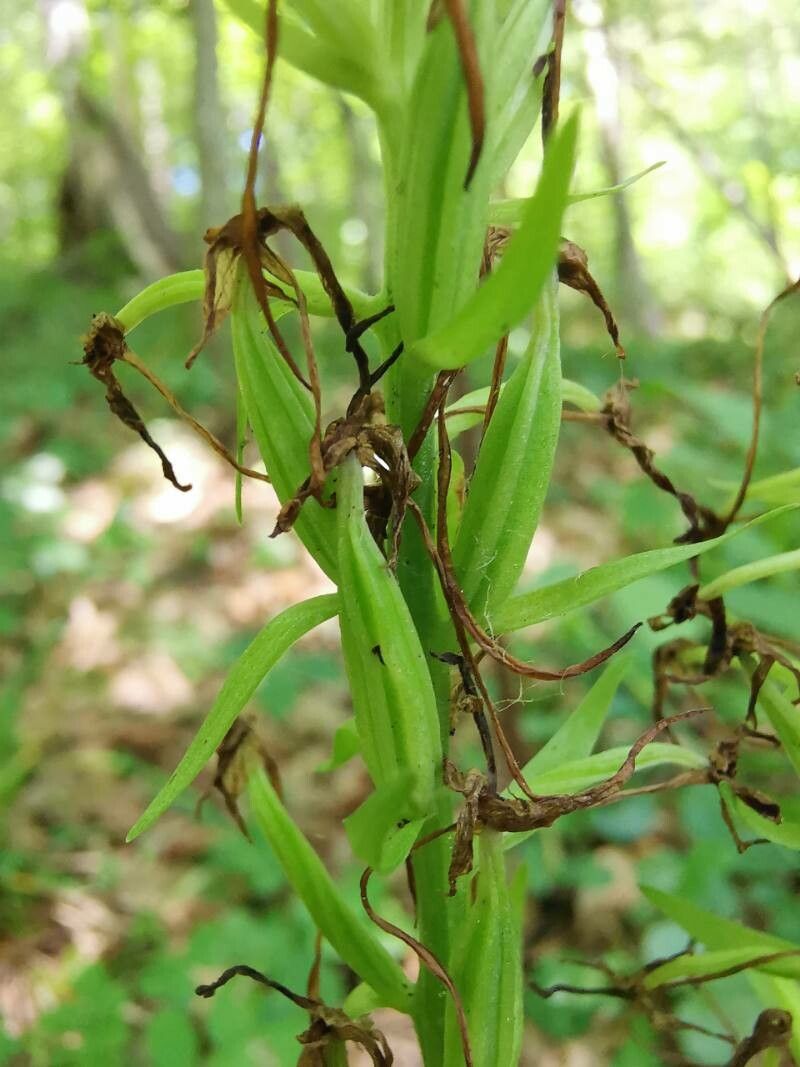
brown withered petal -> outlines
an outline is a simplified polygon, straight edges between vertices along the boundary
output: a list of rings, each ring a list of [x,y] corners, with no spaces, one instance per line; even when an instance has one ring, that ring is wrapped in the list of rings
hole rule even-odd
[[[251,754],[255,752],[260,758],[272,785],[278,795],[283,796],[278,766],[254,730],[255,716],[247,713],[237,718],[228,731],[216,751],[218,760],[217,770],[211,787],[219,792],[230,815],[243,835],[250,841],[250,836],[238,807],[238,799],[246,788],[248,777],[248,765]],[[199,798],[197,808],[198,812],[210,790]]]
[[[112,315],[102,313],[95,316],[83,345],[85,355],[83,361],[93,376],[105,386],[107,403],[112,413],[141,438],[159,457],[164,477],[180,491],[185,492],[191,490],[191,484],[183,484],[178,481],[171,463],[165,453],[152,437],[138,412],[125,395],[114,371],[115,360],[124,360],[127,349],[122,326]]]
[[[191,367],[198,355],[230,313],[239,268],[242,256],[242,215],[235,215],[220,227],[209,228],[203,238],[208,245],[204,262],[205,284],[202,308],[203,316],[203,329],[201,337],[187,356],[186,367]],[[263,279],[265,294],[284,300],[289,299],[283,290]],[[265,256],[262,248],[260,255],[263,263]]]
[[[615,347],[619,358],[624,359],[626,354],[620,342],[619,329],[613,314],[599,286],[589,270],[587,253],[579,246],[570,240],[562,239],[557,267],[558,277],[561,282],[574,290],[584,293],[603,314],[607,331]]]
[[[758,814],[776,824],[780,824],[782,820],[780,805],[759,791],[743,786],[733,785],[734,791],[737,797],[750,808]]]

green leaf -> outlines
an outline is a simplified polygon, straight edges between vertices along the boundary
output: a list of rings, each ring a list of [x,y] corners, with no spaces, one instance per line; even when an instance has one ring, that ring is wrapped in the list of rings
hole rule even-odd
[[[800,1027],[796,1024],[800,1017],[800,982],[787,978],[774,976],[760,970],[748,972],[748,978],[765,1008],[782,1008],[791,1014],[795,1022],[789,1044],[789,1048],[797,1062],[800,1062]],[[761,1067],[780,1067],[784,1060],[774,1061],[772,1065],[766,1060]]]
[[[758,696],[758,705],[765,713],[773,726],[787,756],[799,776],[800,774],[800,711],[772,681],[768,679],[763,683]],[[739,657],[750,677],[756,667],[752,657]]]
[[[543,795],[557,795],[577,793],[612,776],[620,767],[629,754],[629,746],[620,746],[582,759],[570,761],[538,775],[524,775],[533,792]],[[644,749],[636,759],[636,773],[659,766],[672,765],[690,769],[699,769],[707,766],[707,759],[687,748],[672,744],[653,742]],[[536,830],[505,834],[505,849],[510,849],[526,841]]]
[[[506,868],[502,834],[484,829],[478,842],[478,873],[473,885],[474,894],[456,931],[450,965],[453,979],[462,996],[474,1061],[478,1065],[513,1065],[519,1062],[524,1017],[522,980],[521,931],[516,921]],[[445,1008],[445,1050],[441,1062],[444,1067],[463,1067],[464,1059],[460,1035],[452,1002],[448,999]]]
[[[467,430],[482,423],[484,416],[482,411],[466,411],[467,408],[485,407],[490,393],[489,386],[469,392],[447,407],[447,428],[451,440]],[[580,410],[588,412],[600,411],[601,402],[591,391],[574,381],[561,378],[561,396],[562,404],[570,403]],[[502,398],[506,383],[502,384],[500,394]]]
[[[183,303],[201,301],[203,297],[205,285],[204,270],[196,269],[175,274],[162,278],[148,286],[129,301],[115,316],[127,334],[147,318],[163,310]]]
[[[230,671],[209,713],[173,773],[128,834],[126,839],[129,843],[151,826],[192,782],[212,755],[267,673],[299,638],[338,612],[338,599],[334,594],[315,597],[290,607],[270,621],[257,635]]]
[[[534,330],[525,354],[503,390],[481,445],[452,550],[455,572],[473,612],[480,617],[488,616],[490,604],[504,602],[517,583],[532,543],[548,489],[561,420],[561,382],[559,328],[556,280],[546,283],[536,310]]]
[[[778,574],[800,569],[800,549],[759,559],[726,572],[711,582],[701,587],[697,595],[703,599],[715,598],[743,585]]]
[[[560,238],[561,221],[574,160],[578,126],[577,114],[573,113],[560,127],[551,140],[536,191],[527,208],[520,228],[508,245],[497,270],[493,271],[477,291],[446,325],[411,346],[409,356],[439,368],[454,368],[469,363],[487,350],[522,320],[535,304],[544,285],[554,266]]]
[[[496,143],[492,152],[492,187],[503,184],[509,169],[533,130],[539,117],[545,74],[544,70],[537,76],[532,76],[530,57],[546,54],[552,33],[551,4],[546,0],[514,0],[504,19],[498,39],[496,53],[499,58],[491,69],[494,103],[498,110],[494,122],[497,128]]]
[[[441,774],[441,744],[436,699],[424,649],[397,580],[389,568],[365,520],[362,469],[354,453],[338,467],[336,520],[338,524],[338,559],[341,578],[339,619],[344,659],[364,761],[376,785],[394,781],[404,769],[414,773],[397,818],[415,819],[430,812],[430,799]]]
[[[541,774],[526,775],[526,779],[534,792],[545,795],[552,795],[578,792],[610,777],[617,771],[628,755],[631,746],[623,745],[577,760],[572,760]],[[707,766],[707,758],[681,745],[653,742],[646,747],[636,759],[636,772],[668,764],[690,769],[700,769]]]
[[[493,131],[491,100],[487,100],[487,127],[482,156],[467,190],[464,186],[472,145],[462,67],[450,19],[444,17],[427,34],[407,105],[399,146],[394,145],[398,134],[382,131],[391,187],[387,258],[392,299],[406,346],[447,322],[455,309],[463,306],[474,289],[483,252],[491,174]],[[483,69],[489,70],[494,60],[495,32],[494,4],[484,0],[470,0],[470,18]],[[492,91],[492,79],[486,83],[487,93]]]
[[[715,915],[678,896],[666,893],[653,887],[640,886],[642,893],[653,905],[686,930],[691,937],[712,950],[740,948],[758,950],[763,954],[800,949],[796,944]],[[795,978],[800,977],[800,956],[786,958],[763,966],[762,970],[771,975]]]
[[[523,775],[527,778],[537,777],[556,769],[565,762],[579,760],[589,756],[594,748],[613,699],[630,664],[630,658],[623,655],[613,658],[586,694],[576,709],[570,713],[558,730],[548,741],[527,763],[523,769]]]
[[[779,824],[762,815],[752,808],[742,799],[736,795],[728,782],[722,782],[719,787],[720,791],[732,814],[758,837],[794,850],[800,850],[800,823],[784,816]]]
[[[410,987],[401,969],[343,898],[320,858],[289,815],[261,767],[253,762],[249,779],[249,793],[255,816],[290,885],[303,902],[316,925],[344,962],[374,989],[381,1002],[404,1012],[410,1011]]]
[[[738,536],[741,532],[773,519],[797,506],[787,505],[770,511],[722,535],[696,544],[672,546],[643,552],[594,567],[575,576],[510,598],[505,604],[496,607],[490,621],[495,633],[505,633],[556,617],[592,603],[653,574],[711,550]]]
[[[334,734],[332,754],[330,758],[319,765],[316,769],[317,773],[327,773],[337,768],[347,762],[360,752],[360,742],[355,720],[352,716],[341,723]]]
[[[699,954],[687,954],[671,960],[649,972],[644,981],[644,988],[651,989],[685,978],[703,979],[763,958],[768,952],[757,946],[748,946],[707,951]]]
[[[291,499],[309,474],[310,463],[308,450],[314,427],[313,404],[310,395],[297,380],[267,335],[246,277],[241,277],[232,315],[232,334],[236,371],[248,419],[275,491],[282,505]],[[316,500],[308,500],[295,520],[294,530],[325,573],[335,579],[337,573],[335,512],[321,507]]]
[[[321,82],[345,92],[349,92],[371,104],[375,103],[376,87],[371,68],[362,61],[370,59],[370,54],[343,53],[336,43],[307,31],[300,21],[287,12],[282,12],[278,44],[278,55],[293,66]],[[265,24],[265,5],[255,0],[223,0],[232,14],[251,30],[263,41]]]
[[[777,505],[787,503],[792,503],[800,501],[800,466],[795,468],[754,482],[749,485],[746,496],[747,501],[758,500],[765,504]],[[727,506],[731,506],[735,498],[732,496]]]
[[[398,822],[398,813],[405,809],[407,796],[412,784],[412,774],[401,772],[396,778],[377,787],[356,810],[344,820],[345,829],[353,851],[358,858],[381,874],[388,874],[404,861],[429,814],[407,822]]]
[[[494,225],[512,226],[519,224],[530,198],[517,198],[505,200],[495,201],[490,204],[490,222]],[[623,191],[647,175],[665,165],[666,161],[662,160],[651,165],[630,177],[615,185],[591,192],[569,194],[568,203],[570,205],[618,193]]]

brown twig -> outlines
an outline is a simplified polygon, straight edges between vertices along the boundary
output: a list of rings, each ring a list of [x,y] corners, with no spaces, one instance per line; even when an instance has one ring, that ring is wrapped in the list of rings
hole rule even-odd
[[[607,392],[602,413],[606,419],[606,430],[616,441],[631,452],[643,473],[660,489],[676,499],[689,523],[689,530],[675,541],[679,543],[695,543],[724,533],[724,521],[710,509],[698,503],[692,495],[678,489],[669,477],[654,462],[655,454],[632,430],[630,424],[631,409],[629,396],[630,390],[636,387],[636,382],[621,379]]]
[[[753,403],[753,422],[751,438],[746,457],[743,477],[734,501],[724,520],[726,528],[734,521],[745,499],[751,480],[757,454],[762,410],[763,388],[763,356],[767,329],[772,312],[777,305],[787,297],[800,291],[800,278],[780,292],[763,311],[760,319],[754,354],[752,397]]]
[[[265,38],[266,64],[250,146],[245,186],[242,197],[241,216],[241,250],[255,296],[267,323],[271,335],[282,357],[300,382],[307,388],[311,388],[299,369],[277,325],[269,303],[266,286],[262,271],[262,259],[260,247],[260,220],[256,205],[255,188],[258,165],[258,152],[267,112],[278,42],[278,21],[277,0],[268,0],[265,15]]]
[[[449,18],[452,24],[463,72],[466,90],[472,139],[472,149],[463,188],[468,189],[481,157],[485,134],[485,93],[475,37],[464,6],[464,0],[443,0]]]
[[[298,994],[248,965],[237,965],[227,969],[212,983],[198,986],[195,991],[197,995],[208,999],[214,996],[217,990],[238,976],[246,977],[279,993],[300,1008],[309,1013],[311,1021],[309,1027],[296,1038],[304,1048],[298,1065],[308,1065],[328,1062],[323,1051],[327,1047],[348,1041],[361,1046],[369,1056],[374,1067],[392,1067],[393,1056],[383,1033],[374,1026],[368,1016],[355,1021],[338,1009],[332,1008],[315,997]]]
[[[769,1048],[786,1048],[792,1035],[793,1021],[791,1014],[781,1009],[770,1008],[759,1014],[751,1034],[740,1043],[726,1067],[745,1067],[755,1056]]]
[[[121,361],[132,367],[148,381],[157,390],[179,417],[183,420],[227,463],[241,474],[247,477],[269,483],[272,481],[267,474],[252,469],[240,464],[220,440],[189,413],[180,403],[177,398],[171,391],[141,360],[130,348],[126,347],[124,354],[119,357]]]
[[[361,900],[365,911],[371,921],[386,933],[397,938],[409,947],[434,976],[445,986],[453,1001],[461,1037],[463,1053],[466,1067],[474,1067],[466,1017],[461,997],[452,979],[444,966],[435,954],[418,940],[378,914],[373,908],[368,897],[368,886],[373,870],[367,866],[362,875],[360,881]],[[438,837],[442,832],[437,832]]]
[[[499,398],[509,345],[509,335],[505,334],[499,341],[496,347],[489,394],[484,411],[484,416],[481,434],[481,441],[485,437]]]
[[[442,401],[442,397],[446,397],[451,384],[460,371],[460,369],[442,371],[438,374],[434,385],[429,395],[417,424],[408,441],[407,449],[409,458],[413,461],[421,446],[431,426]]]
[[[561,61],[566,15],[566,0],[553,0],[553,31],[552,46],[546,58],[547,65],[542,100],[542,141],[545,145],[558,120],[561,82]]]

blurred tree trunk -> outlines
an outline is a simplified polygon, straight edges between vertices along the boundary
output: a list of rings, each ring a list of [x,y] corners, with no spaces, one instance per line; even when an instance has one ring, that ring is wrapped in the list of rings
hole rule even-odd
[[[60,96],[70,136],[67,161],[58,198],[62,251],[70,251],[91,235],[111,225],[116,230],[131,262],[144,277],[154,277],[177,270],[184,264],[179,238],[169,223],[143,160],[135,132],[127,128],[123,119],[98,101],[83,83],[82,61],[89,47],[89,20],[83,0],[38,0],[45,31],[46,59],[53,83]]]
[[[210,226],[219,226],[234,213],[227,197],[227,175],[228,147],[226,133],[226,117],[220,96],[217,55],[217,22],[213,0],[190,0],[189,6],[195,49],[194,90],[194,125],[201,185],[200,225],[201,233]]]
[[[617,185],[626,177],[621,162],[622,131],[620,114],[619,75],[609,34],[596,5],[578,4],[577,15],[582,21],[582,42],[586,60],[586,74],[590,90],[594,98],[600,137],[600,155],[607,172],[609,185]],[[635,243],[630,215],[624,194],[617,194],[610,197],[613,214],[619,313],[622,321],[629,323],[640,333],[651,336],[658,333],[662,324],[662,315],[644,274]]]

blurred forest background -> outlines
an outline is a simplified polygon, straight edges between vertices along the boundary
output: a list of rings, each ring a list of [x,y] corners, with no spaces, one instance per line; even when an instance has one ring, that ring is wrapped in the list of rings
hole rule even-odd
[[[233,477],[136,381],[130,393],[193,491],[182,495],[164,482],[154,456],[109,414],[101,391],[76,361],[92,312],[114,310],[159,274],[201,265],[203,231],[237,212],[262,60],[260,41],[226,9],[209,0],[0,0],[0,341],[3,371],[0,419],[0,798],[0,1064],[284,1065],[295,1062],[302,1013],[257,989],[232,988],[211,1002],[195,1002],[193,987],[233,963],[246,962],[303,989],[315,933],[262,846],[251,847],[212,800],[195,816],[196,791],[132,847],[123,836],[178,759],[231,663],[267,617],[326,584],[291,537],[268,540],[277,503],[261,482],[245,486],[245,525],[235,521]],[[584,104],[577,192],[603,188],[662,159],[666,164],[621,194],[571,207],[564,234],[582,246],[621,323],[630,376],[639,377],[634,421],[675,479],[714,505],[727,499],[738,478],[749,434],[752,347],[760,311],[800,267],[800,22],[794,0],[574,0],[567,28],[563,98]],[[721,822],[713,789],[656,800],[647,796],[566,820],[516,853],[530,870],[526,956],[542,981],[576,979],[584,970],[558,961],[607,954],[624,970],[685,946],[685,935],[646,904],[636,887],[643,880],[793,940],[800,940],[798,855],[769,844],[738,856]],[[373,291],[380,284],[382,199],[374,131],[365,108],[319,87],[281,64],[270,115],[261,202],[300,201],[344,280]],[[263,736],[281,765],[289,806],[342,882],[354,890],[359,876],[337,823],[366,794],[366,778],[351,764],[325,774],[332,734],[349,712],[333,623],[318,629],[272,673],[255,700]],[[677,507],[640,476],[631,458],[594,426],[564,425],[553,489],[524,581],[550,580],[625,553],[666,544],[683,529]],[[540,1001],[529,992],[526,1055],[540,1067],[653,1064],[648,1026],[623,1004],[595,998]],[[200,309],[191,305],[153,319],[136,332],[133,346],[202,421],[231,443],[235,426],[234,377],[224,337],[187,374],[182,361],[200,331]],[[789,302],[774,317],[766,352],[766,415],[757,478],[800,466],[798,394],[800,310]],[[679,567],[534,635],[539,660],[579,659],[665,604],[686,581]],[[562,289],[565,373],[602,394],[620,373],[601,321],[587,301]],[[526,758],[578,701],[587,681],[502,692],[513,712],[515,743]],[[737,591],[730,607],[774,634],[798,637],[797,587],[790,574]],[[742,1031],[759,1009],[742,975],[687,999],[683,1015],[718,1029],[721,1014]],[[798,520],[791,516],[746,533],[709,558],[707,574],[798,545]],[[641,632],[607,731],[649,716],[653,635]],[[536,135],[497,195],[527,195],[539,170]],[[725,679],[703,690],[724,714],[741,715],[743,684]],[[326,958],[322,993],[339,1003],[352,977]],[[726,1048],[694,1034],[684,1049],[698,1063],[722,1062]],[[319,347],[335,377],[335,335],[321,330]],[[392,1030],[398,1063],[414,1065],[413,1049]],[[524,331],[514,332],[511,355],[525,347]],[[379,905],[400,913],[389,887]]]

